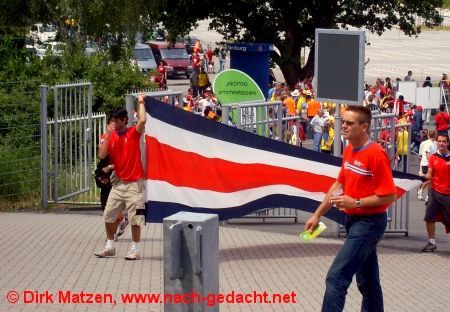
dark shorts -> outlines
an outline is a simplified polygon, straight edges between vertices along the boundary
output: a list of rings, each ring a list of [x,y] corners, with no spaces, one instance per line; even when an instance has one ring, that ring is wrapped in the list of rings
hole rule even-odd
[[[441,214],[444,225],[450,226],[450,194],[444,194],[437,192],[431,188],[429,190],[429,199],[426,206],[426,210],[425,214],[424,221],[429,222],[435,222],[439,214]]]

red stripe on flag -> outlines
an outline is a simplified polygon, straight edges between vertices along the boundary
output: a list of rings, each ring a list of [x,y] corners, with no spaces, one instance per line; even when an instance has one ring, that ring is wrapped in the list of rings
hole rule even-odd
[[[192,152],[186,152],[158,142],[154,137],[146,136],[147,152],[147,179],[165,181],[173,185],[222,192],[232,192],[271,185],[287,185],[301,189],[310,192],[326,192],[336,179],[303,171],[289,169],[263,164],[245,164],[237,163],[216,158],[208,158]]]

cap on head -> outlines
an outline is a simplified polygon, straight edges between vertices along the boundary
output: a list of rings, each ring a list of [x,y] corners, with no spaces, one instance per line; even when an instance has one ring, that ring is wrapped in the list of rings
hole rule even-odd
[[[291,91],[291,96],[296,97],[300,95],[300,91],[297,89],[295,89],[292,93]]]

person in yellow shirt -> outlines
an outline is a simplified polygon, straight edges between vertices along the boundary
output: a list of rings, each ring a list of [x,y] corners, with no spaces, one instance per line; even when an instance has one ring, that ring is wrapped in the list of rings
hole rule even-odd
[[[401,127],[398,132],[397,139],[397,151],[399,158],[399,168],[401,163],[402,165],[403,163],[403,172],[407,172],[407,166],[408,162],[407,160],[408,150],[408,146],[409,134],[406,128],[405,127]]]
[[[324,153],[329,154],[333,154],[334,131],[334,130],[331,124],[332,123],[327,122],[324,125],[322,133],[321,148],[321,152]]]

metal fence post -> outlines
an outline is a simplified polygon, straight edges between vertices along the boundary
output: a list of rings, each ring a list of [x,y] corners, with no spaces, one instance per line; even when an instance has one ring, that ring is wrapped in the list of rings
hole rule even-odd
[[[91,166],[88,168],[92,168],[93,161],[92,157],[93,141],[92,120],[92,104],[93,90],[93,86],[91,83],[88,88],[88,127],[86,130],[88,149],[86,166]],[[87,174],[86,179],[87,177],[86,186],[88,186],[92,185],[92,181],[93,179],[92,174]]]
[[[133,125],[133,120],[134,120],[133,116],[134,104],[134,96],[130,94],[127,94],[126,97],[126,108],[128,115],[128,122],[127,126],[129,127]]]
[[[41,135],[41,207],[45,209],[47,208],[47,204],[48,198],[47,199],[48,185],[48,167],[47,132],[47,93],[48,89],[46,85],[40,85],[40,107],[41,115],[40,113]]]

